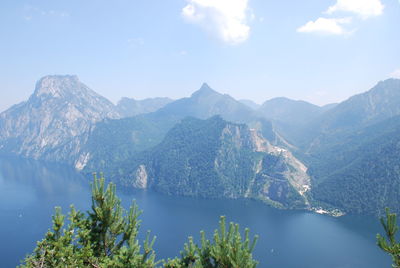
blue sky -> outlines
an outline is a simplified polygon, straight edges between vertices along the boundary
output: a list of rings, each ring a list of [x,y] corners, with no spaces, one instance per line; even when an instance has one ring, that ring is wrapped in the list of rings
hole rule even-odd
[[[35,82],[41,77],[48,74],[75,74],[91,88],[115,102],[123,96],[138,98],[161,96],[176,98],[188,96],[205,82],[218,91],[229,94],[236,98],[248,98],[260,103],[268,99],[279,96],[306,100],[320,105],[343,100],[354,94],[368,90],[379,81],[392,76],[400,78],[400,0],[299,0],[285,1],[255,0],[39,0],[1,0],[0,5],[0,85],[1,91],[0,112],[17,102],[27,99],[34,89]]]

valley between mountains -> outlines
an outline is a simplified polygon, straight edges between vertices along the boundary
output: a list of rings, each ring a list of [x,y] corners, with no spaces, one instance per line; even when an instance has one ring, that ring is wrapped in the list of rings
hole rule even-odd
[[[176,100],[161,98],[139,100],[124,98],[116,105],[89,88],[75,76],[45,76],[37,82],[34,92],[27,101],[15,105],[0,114],[0,154],[13,155],[69,165],[86,174],[103,171],[106,177],[127,188],[151,189],[166,194],[213,198],[256,199],[278,208],[291,209],[307,209],[339,216],[343,213],[381,215],[387,206],[399,214],[400,191],[400,79],[390,79],[380,82],[373,88],[362,94],[356,95],[340,103],[320,107],[304,101],[276,98],[258,105],[248,100],[236,100],[227,94],[221,94],[204,84],[189,97]]]

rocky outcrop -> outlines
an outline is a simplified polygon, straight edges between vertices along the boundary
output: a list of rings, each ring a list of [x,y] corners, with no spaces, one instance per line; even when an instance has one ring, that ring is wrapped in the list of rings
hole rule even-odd
[[[148,177],[146,169],[147,168],[143,165],[139,165],[139,166],[136,171],[135,174],[133,182],[133,187],[140,189],[146,189],[148,185]]]
[[[20,155],[25,157],[72,164],[79,168],[87,162],[88,155],[80,155],[81,148],[87,142],[88,134],[95,123],[105,118],[118,118],[119,115],[111,102],[96,93],[79,81],[78,77],[66,75],[67,76],[46,76],[38,81],[34,92],[27,101],[14,106],[0,114],[0,152]]]
[[[273,201],[273,196],[277,197],[278,199],[282,197],[284,189],[289,192],[292,186],[295,191],[301,195],[304,200],[305,205],[310,205],[306,195],[306,194],[311,188],[311,181],[309,176],[307,173],[307,167],[290,152],[287,149],[272,145],[269,141],[265,139],[255,130],[251,130],[251,139],[254,151],[266,153],[270,157],[264,157],[257,163],[256,172],[259,180],[262,181],[263,186],[256,189],[256,196],[262,199],[267,199]],[[283,178],[283,180],[275,179],[271,180],[271,173],[276,178]],[[287,183],[289,183],[291,187],[288,186]],[[275,190],[275,193],[270,192]]]

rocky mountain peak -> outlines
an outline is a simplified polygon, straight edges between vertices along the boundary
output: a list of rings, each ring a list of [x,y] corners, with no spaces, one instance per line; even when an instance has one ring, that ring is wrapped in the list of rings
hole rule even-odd
[[[47,95],[53,97],[62,97],[68,94],[72,93],[76,90],[81,89],[83,84],[79,81],[78,77],[74,75],[49,75],[40,79],[36,84],[35,90],[33,96],[38,97]]]
[[[400,83],[400,79],[396,78],[389,78],[378,82],[377,85],[397,85],[397,87]]]
[[[37,159],[56,161],[66,161],[70,163],[74,161],[86,140],[89,132],[95,123],[107,118],[118,118],[119,114],[113,104],[108,100],[95,92],[79,81],[78,76],[64,75],[52,75],[41,78],[37,83],[34,92],[29,99],[18,106],[14,106],[0,114],[0,153],[15,154]]]

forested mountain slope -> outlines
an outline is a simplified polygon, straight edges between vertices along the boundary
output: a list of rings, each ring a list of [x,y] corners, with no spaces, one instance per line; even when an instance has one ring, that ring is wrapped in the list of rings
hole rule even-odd
[[[149,188],[169,194],[207,197],[216,198],[224,197],[233,198],[253,198],[262,200],[279,207],[304,207],[308,205],[306,199],[303,195],[309,188],[309,178],[306,173],[306,167],[289,152],[281,148],[272,145],[254,130],[250,130],[247,125],[230,123],[217,116],[205,120],[186,118],[169,131],[164,140],[158,145],[127,160],[124,164],[116,166],[111,175],[116,180],[120,180],[124,185],[139,188]]]
[[[87,159],[86,171],[91,170],[106,170],[109,164],[114,166],[113,162],[117,162],[122,161],[137,152],[142,151],[158,144],[172,127],[181,120],[189,116],[202,119],[206,119],[212,116],[219,115],[226,120],[230,120],[234,122],[246,123],[253,128],[257,129],[267,140],[274,144],[279,144],[283,142],[276,134],[272,126],[271,122],[263,118],[246,106],[227,95],[220,94],[212,89],[206,84],[203,84],[201,88],[189,97],[173,101],[162,108],[154,112],[133,117],[114,120],[107,120],[98,124],[90,134],[88,142],[82,153],[81,158]]]
[[[332,147],[328,150],[321,152],[312,159],[310,167],[310,174],[313,179],[312,195],[315,200],[323,201],[348,212],[355,213],[380,214],[384,212],[385,207],[389,207],[396,212],[400,213],[400,135],[400,116],[396,116],[374,125],[368,127],[343,139],[343,143]]]

